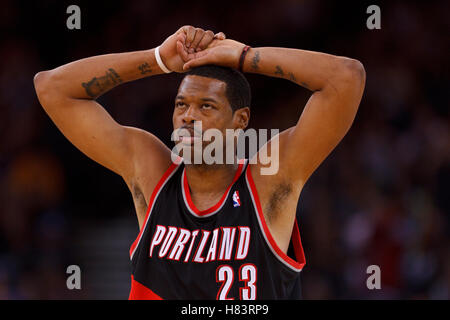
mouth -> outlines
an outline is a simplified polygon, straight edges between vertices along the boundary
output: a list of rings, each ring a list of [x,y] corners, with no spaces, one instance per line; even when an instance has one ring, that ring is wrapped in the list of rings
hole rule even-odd
[[[180,144],[187,145],[192,145],[196,142],[194,141],[200,141],[202,140],[198,137],[194,136],[183,136],[178,140]]]
[[[185,145],[190,145],[194,144],[195,141],[201,141],[202,133],[202,132],[197,131],[192,128],[186,127],[182,127],[178,129],[177,130],[177,137],[176,141]]]

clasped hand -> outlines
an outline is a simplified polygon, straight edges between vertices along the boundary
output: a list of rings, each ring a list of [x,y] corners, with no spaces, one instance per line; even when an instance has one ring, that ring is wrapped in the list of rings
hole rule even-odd
[[[238,68],[239,58],[242,50],[245,45],[235,40],[227,39],[223,32],[215,33],[210,30],[205,30],[191,26],[183,26],[176,32],[165,40],[160,47],[161,56],[163,61],[171,71],[180,72],[185,72],[194,67],[211,64],[234,68]]]

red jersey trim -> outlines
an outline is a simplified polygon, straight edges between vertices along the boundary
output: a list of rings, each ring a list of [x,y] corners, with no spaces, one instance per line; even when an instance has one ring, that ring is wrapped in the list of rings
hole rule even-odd
[[[179,167],[180,161],[176,163],[172,163],[163,175],[156,186],[151,195],[148,207],[144,224],[139,233],[137,237],[131,246],[129,251],[130,255],[130,260],[132,260],[134,253],[137,248],[142,236],[143,232],[146,228],[148,222],[155,202],[161,190],[167,182],[169,180]]]
[[[291,258],[279,248],[272,236],[266,223],[258,195],[251,173],[250,164],[247,169],[246,176],[247,185],[248,185],[251,197],[256,211],[259,224],[264,237],[271,251],[281,262],[294,271],[299,272],[301,271],[306,262],[300,236],[299,227],[298,229],[297,218],[295,220],[292,232],[292,236],[291,240],[293,244],[294,252],[297,261]]]
[[[202,211],[198,209],[195,205],[192,200],[188,183],[185,168],[182,175],[182,192],[185,203],[190,213],[197,217],[207,217],[211,216],[216,213],[221,209],[225,202],[228,197],[230,191],[235,182],[237,181],[241,174],[243,170],[244,166],[246,162],[246,159],[239,160],[239,165],[232,182],[228,187],[219,201],[213,206],[207,209]]]
[[[129,296],[129,300],[164,300],[164,299],[142,284],[136,281],[132,274],[131,279],[131,288]]]

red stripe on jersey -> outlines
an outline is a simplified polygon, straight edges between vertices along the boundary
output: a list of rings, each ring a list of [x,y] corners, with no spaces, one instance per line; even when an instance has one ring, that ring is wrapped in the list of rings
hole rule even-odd
[[[131,284],[131,288],[129,296],[129,300],[163,300],[163,298],[162,298],[151,290],[142,284],[136,281],[132,274],[131,278],[132,282]]]
[[[295,218],[293,234],[292,235],[292,240],[295,257],[296,257],[297,261],[301,262],[301,268],[303,268],[306,263],[306,259],[304,253],[301,241],[297,218]]]
[[[239,165],[232,182],[228,187],[221,198],[218,203],[211,207],[205,210],[199,210],[192,201],[189,186],[186,175],[186,171],[184,171],[183,176],[183,188],[186,200],[189,207],[197,216],[202,216],[213,213],[221,207],[226,199],[229,192],[234,183],[238,180],[242,172],[242,169],[245,163],[245,159],[241,159],[239,162]]]
[[[249,163],[246,174],[247,180],[249,184],[250,188],[250,192],[253,196],[256,208],[257,214],[261,223],[262,228],[269,245],[273,249],[272,251],[292,268],[297,271],[301,271],[306,262],[301,242],[300,235],[297,223],[297,219],[295,219],[291,240],[293,244],[294,251],[297,261],[291,258],[279,248],[272,236],[266,223],[257,191],[251,173],[251,168]]]
[[[130,254],[131,259],[136,248],[139,242],[143,232],[144,231],[148,221],[149,215],[150,213],[156,198],[163,186],[167,181],[171,175],[179,165],[179,163],[172,163],[170,166],[163,175],[156,186],[152,193],[149,203],[144,223],[137,237],[131,246],[129,252]]]

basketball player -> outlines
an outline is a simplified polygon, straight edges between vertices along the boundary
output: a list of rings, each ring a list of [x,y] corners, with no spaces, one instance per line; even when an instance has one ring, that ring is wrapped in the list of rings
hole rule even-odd
[[[353,59],[297,49],[274,47],[251,48],[242,43],[226,38],[224,34],[184,25],[155,49],[97,56],[82,59],[36,75],[34,81],[39,100],[46,112],[63,134],[84,154],[122,177],[132,193],[140,231],[130,250],[132,270],[130,299],[300,299],[299,274],[305,263],[296,217],[296,208],[301,191],[310,176],[341,140],[352,124],[361,99],[365,83],[365,72],[361,63]],[[249,163],[248,159],[231,164],[190,164],[171,160],[171,150],[152,134],[141,129],[119,125],[95,99],[119,84],[167,72],[185,73],[175,98],[173,117],[173,129],[184,128],[193,133],[195,123],[201,121],[203,131],[214,127],[225,134],[226,129],[246,129],[250,116],[250,88],[242,73],[252,73],[286,79],[313,92],[296,124],[279,134],[279,168],[275,175],[261,175],[262,163]],[[182,138],[184,144],[193,143],[193,138]],[[282,100],[275,108],[283,108]]]

